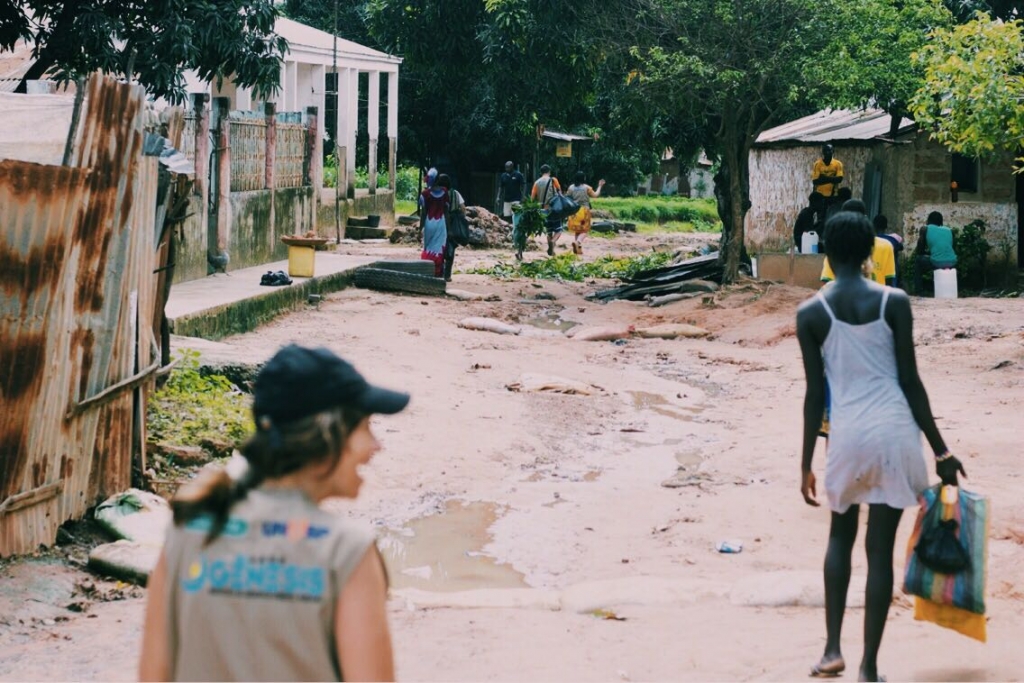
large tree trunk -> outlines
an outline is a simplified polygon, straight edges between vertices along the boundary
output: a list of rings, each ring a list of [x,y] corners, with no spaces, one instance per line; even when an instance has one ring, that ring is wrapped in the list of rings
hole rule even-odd
[[[14,92],[22,94],[27,93],[27,82],[33,80],[40,80],[54,64],[54,59],[51,51],[44,48],[39,57],[30,67],[16,88]]]
[[[718,212],[723,224],[722,236],[720,246],[720,261],[723,266],[723,283],[731,283],[738,277],[740,264],[744,257],[745,224],[745,216],[750,207],[749,194],[749,151],[738,136],[731,136],[727,134],[722,146],[723,152],[719,171],[715,177],[715,192],[718,205]]]

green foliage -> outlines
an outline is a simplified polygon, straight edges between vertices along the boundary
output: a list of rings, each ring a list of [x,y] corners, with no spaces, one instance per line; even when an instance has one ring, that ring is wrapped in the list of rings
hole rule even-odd
[[[203,81],[232,77],[242,87],[253,87],[258,97],[278,88],[281,58],[287,50],[287,42],[273,33],[278,12],[273,0],[179,0],[175,2],[141,2],[130,0],[107,0],[103,2],[27,0],[0,7],[0,48],[10,49],[19,37],[33,43],[36,60],[23,79],[32,80],[52,72],[59,81],[75,80],[99,69],[117,75],[131,75],[153,95],[180,103],[186,95],[184,72],[193,69]]]
[[[667,265],[675,255],[670,252],[653,252],[642,256],[628,257],[605,256],[593,261],[581,261],[576,255],[568,253],[542,260],[518,263],[499,263],[492,268],[480,269],[470,272],[508,279],[523,277],[537,279],[559,280],[580,282],[589,279],[623,279],[631,277],[644,270]]]
[[[527,196],[513,211],[519,215],[519,228],[513,233],[516,240],[514,247],[519,251],[523,251],[527,238],[545,233],[545,219],[540,203]]]
[[[966,288],[980,288],[986,284],[985,272],[989,253],[992,247],[986,238],[987,225],[983,220],[978,219],[958,229],[953,229],[954,245],[954,250],[957,256],[957,274],[958,284]]]
[[[396,171],[396,200],[416,201],[419,187],[419,170],[414,166],[399,166]]]
[[[833,39],[822,58],[811,62],[807,74],[810,91],[833,106],[853,109],[868,106],[879,107],[895,117],[897,126],[900,119],[909,115],[909,104],[923,83],[925,69],[911,57],[928,43],[930,31],[952,25],[953,17],[940,0],[905,0],[895,3],[890,0],[852,0],[839,4],[835,13],[830,19],[834,22]]]
[[[594,209],[611,213],[616,219],[642,223],[658,223],[681,222],[706,225],[712,228],[722,229],[715,201],[708,199],[693,199],[681,197],[645,196],[630,198],[596,198],[591,201]]]
[[[1024,24],[1017,20],[1008,21],[994,20],[980,13],[973,21],[950,28],[937,29],[930,34],[930,42],[916,54],[916,63],[924,68],[924,85],[911,102],[915,120],[931,133],[933,139],[955,152],[981,158],[1003,149],[1018,150],[1024,143],[1024,55]]]
[[[204,440],[209,439],[235,444],[244,440],[253,429],[249,397],[241,392],[225,377],[218,375],[203,376],[199,371],[199,353],[187,349],[180,352],[177,366],[171,372],[164,386],[152,394],[149,400],[147,425],[150,439],[174,445],[197,446]]]

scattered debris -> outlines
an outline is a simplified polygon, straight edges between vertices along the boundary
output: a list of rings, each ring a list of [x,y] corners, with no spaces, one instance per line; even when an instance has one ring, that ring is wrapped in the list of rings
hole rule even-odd
[[[606,620],[621,621],[626,621],[627,618],[620,616],[610,609],[596,609],[590,612],[593,616]]]
[[[487,331],[507,335],[519,335],[523,329],[519,326],[509,324],[492,318],[480,317],[470,317],[459,321],[458,326],[465,329],[480,331]]]
[[[723,541],[716,543],[715,548],[719,553],[728,554],[737,554],[741,553],[743,549],[743,545],[742,541],[734,540],[727,540]]]
[[[560,377],[526,373],[521,376],[518,380],[506,386],[509,391],[518,392],[546,392],[587,396],[597,393],[601,393],[605,390],[598,386]]]
[[[624,339],[630,336],[636,329],[632,326],[623,326],[586,327],[577,327],[565,333],[576,341],[612,341]]]
[[[460,301],[482,301],[486,298],[483,294],[471,292],[465,290],[455,289],[447,289],[446,295]]]
[[[587,297],[604,302],[620,299],[638,301],[653,296],[696,291],[701,292],[717,291],[722,275],[722,267],[718,260],[718,251],[706,255],[688,259],[676,264],[658,267],[639,272],[627,279],[628,284],[595,292]]]
[[[680,337],[689,338],[699,338],[708,336],[710,334],[708,330],[693,325],[685,324],[663,324],[650,327],[637,329],[636,334],[643,338],[675,339]]]
[[[991,370],[997,370],[1012,366],[1015,364],[1013,360],[1003,360],[995,365]]]
[[[470,367],[470,371],[475,371],[483,369],[490,369],[493,367],[489,364],[485,364],[475,363]]]
[[[668,294],[661,296],[650,296],[647,301],[647,305],[650,307],[658,307],[679,301],[695,298],[701,294],[698,292],[686,292],[684,293],[678,293]]]
[[[155,494],[135,489],[130,489],[106,500],[95,509],[94,518],[101,527],[115,538],[154,546],[158,548],[162,545],[168,527],[171,522],[172,515],[169,503],[163,498]]]

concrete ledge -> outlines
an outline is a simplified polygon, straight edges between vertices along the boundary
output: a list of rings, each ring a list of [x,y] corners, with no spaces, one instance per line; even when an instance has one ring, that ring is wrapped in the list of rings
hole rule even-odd
[[[758,279],[768,280],[815,289],[819,289],[823,283],[819,280],[824,260],[824,254],[809,254],[763,253],[756,256],[757,260]]]
[[[316,275],[311,278],[293,278],[293,284],[280,287],[266,287],[259,284],[261,276],[268,271],[288,270],[287,260],[234,271],[229,275],[217,275],[173,285],[166,308],[171,334],[215,340],[235,334],[248,332],[286,312],[298,310],[305,306],[310,294],[323,294],[343,289],[350,284],[356,269],[376,259],[317,252],[316,258]]]

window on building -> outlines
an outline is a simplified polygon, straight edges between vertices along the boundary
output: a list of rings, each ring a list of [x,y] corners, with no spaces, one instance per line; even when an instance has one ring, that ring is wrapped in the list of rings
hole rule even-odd
[[[951,176],[951,180],[957,183],[958,192],[973,193],[978,192],[979,185],[980,163],[978,159],[969,157],[954,153],[952,157]]]

